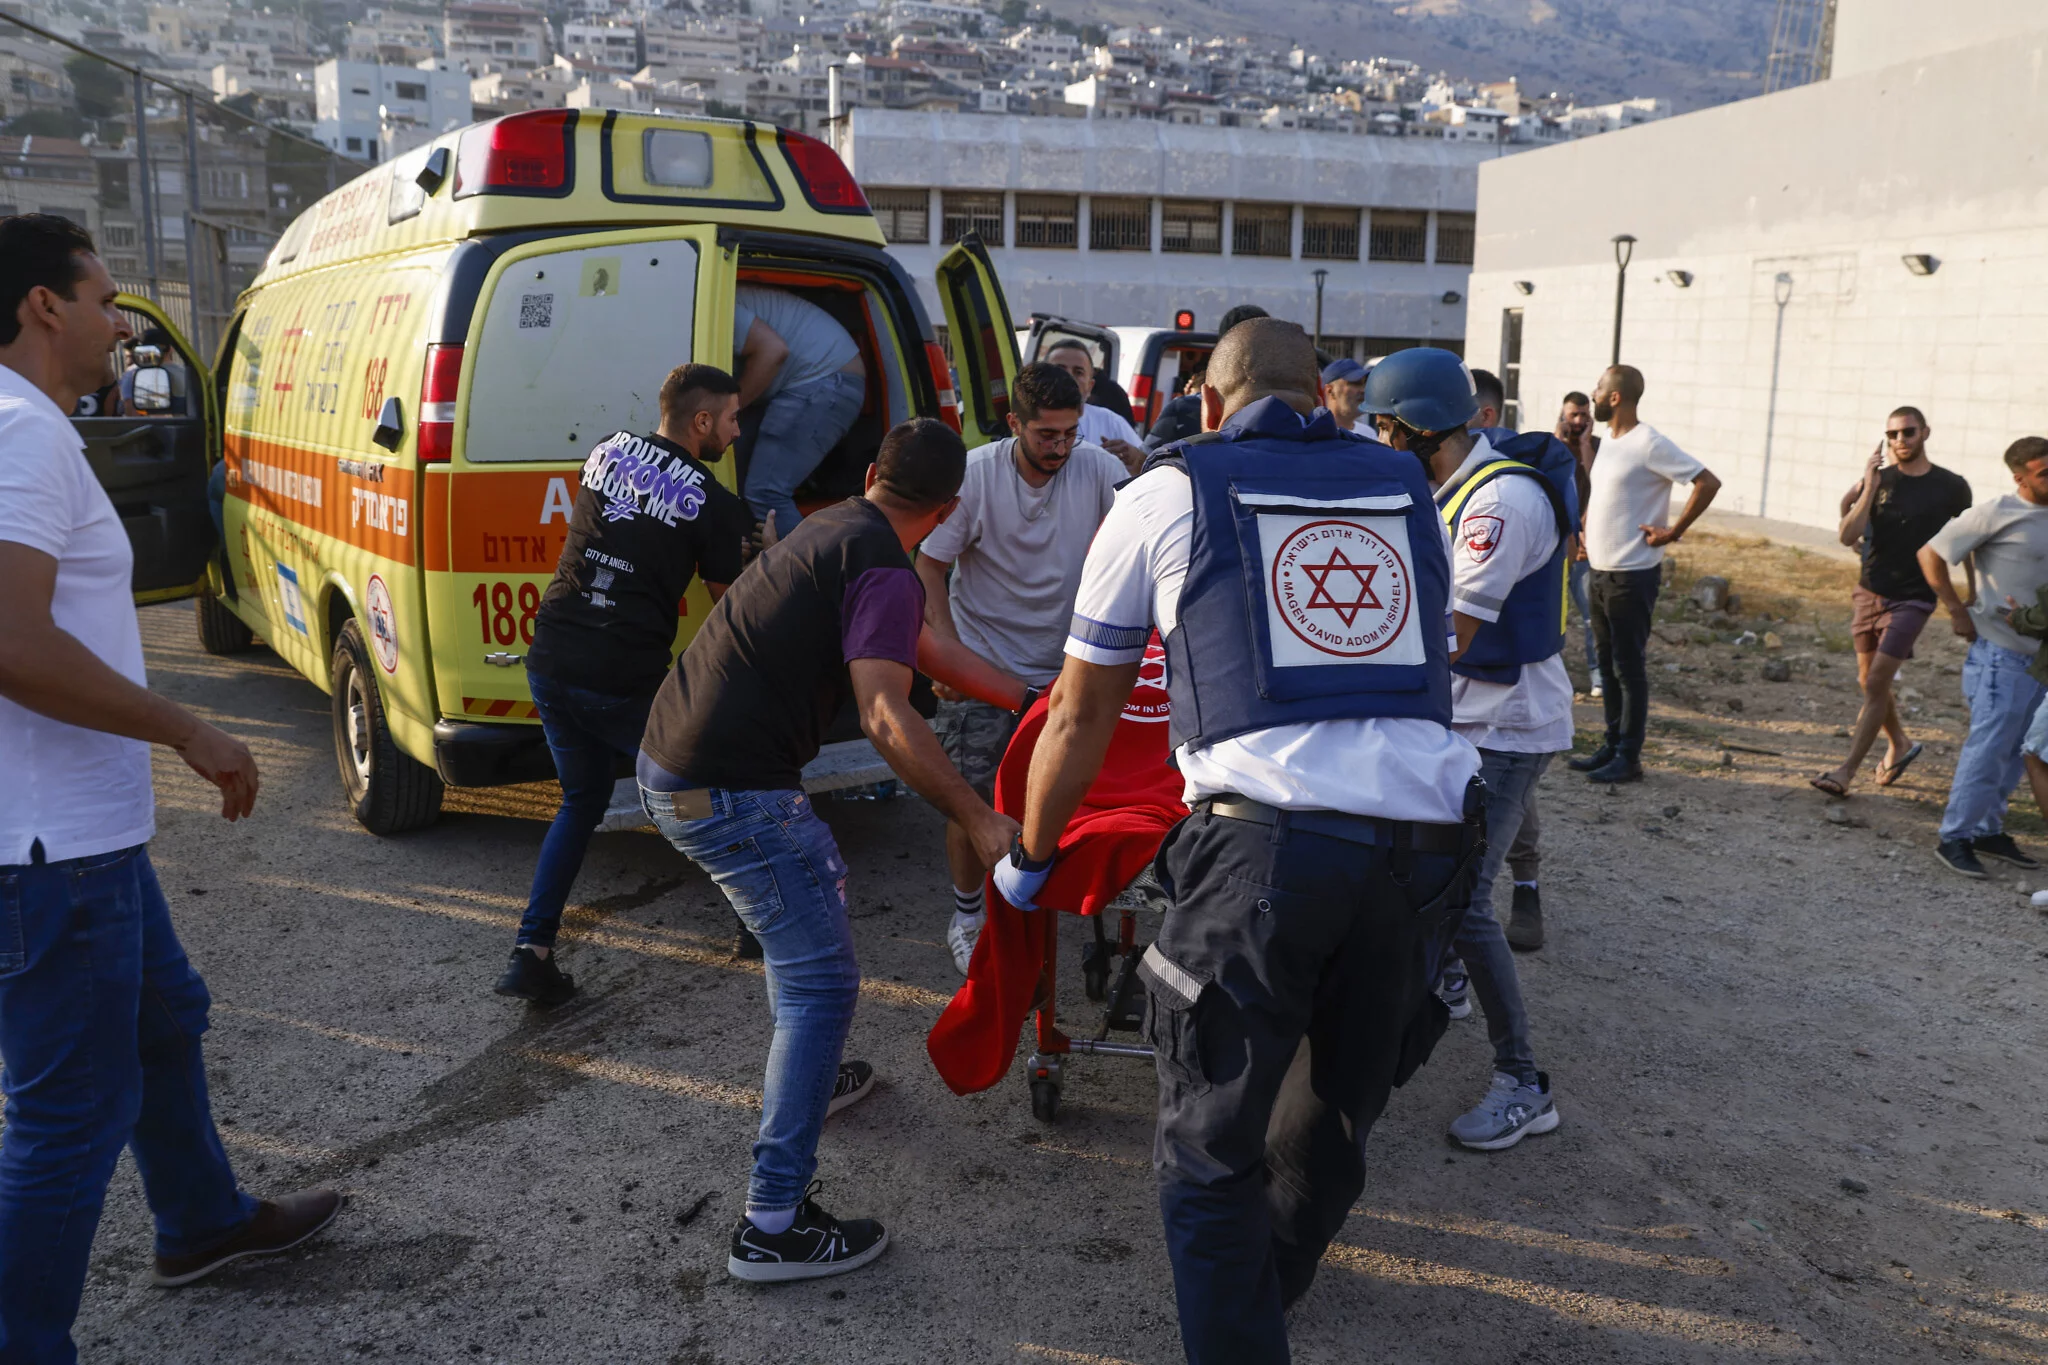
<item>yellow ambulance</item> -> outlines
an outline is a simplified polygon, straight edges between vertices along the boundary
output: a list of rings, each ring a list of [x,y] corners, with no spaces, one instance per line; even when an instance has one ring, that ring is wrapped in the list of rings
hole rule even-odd
[[[197,595],[201,643],[214,654],[249,648],[254,634],[330,695],[341,784],[357,820],[379,835],[419,827],[437,817],[444,785],[487,786],[552,776],[522,665],[538,606],[566,537],[581,461],[611,431],[655,429],[661,379],[686,360],[733,367],[734,288],[744,282],[784,288],[826,308],[857,339],[868,372],[866,407],[799,496],[817,503],[855,493],[884,431],[910,416],[945,417],[974,445],[1006,433],[1007,392],[1018,365],[1012,320],[985,252],[971,239],[943,259],[938,279],[962,394],[909,278],[889,254],[860,189],[829,145],[771,125],[556,108],[515,114],[448,134],[335,190],[292,223],[239,303],[209,372],[175,334],[168,362],[191,371],[189,392],[174,397],[153,374],[133,389],[176,410],[79,417],[90,455],[136,539],[138,600]],[[684,603],[679,648],[709,609],[700,584]],[[211,508],[200,485],[214,460],[224,466],[224,496]],[[745,473],[727,457],[717,475],[736,489]],[[133,298],[139,331],[161,315]]]

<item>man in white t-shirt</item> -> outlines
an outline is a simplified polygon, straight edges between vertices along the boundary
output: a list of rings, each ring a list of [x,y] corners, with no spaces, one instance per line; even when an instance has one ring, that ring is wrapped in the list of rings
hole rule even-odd
[[[1488,436],[1465,425],[1483,412],[1480,386],[1456,354],[1436,348],[1410,348],[1383,360],[1365,385],[1361,401],[1389,445],[1422,455],[1451,539],[1452,605],[1459,650],[1452,660],[1453,729],[1479,749],[1489,841],[1439,989],[1455,1019],[1470,1015],[1468,988],[1480,998],[1494,1052],[1493,1080],[1481,1102],[1449,1124],[1452,1139],[1473,1150],[1502,1150],[1560,1125],[1547,1074],[1537,1068],[1513,953],[1493,910],[1492,889],[1552,755],[1571,747],[1572,686],[1562,661],[1564,595],[1570,521],[1567,501],[1533,465],[1497,453]]]
[[[1104,448],[1123,462],[1128,475],[1134,475],[1142,468],[1146,454],[1139,435],[1131,424],[1115,412],[1085,400],[1093,390],[1096,369],[1093,356],[1080,341],[1070,341],[1055,346],[1042,357],[1043,362],[1064,370],[1073,377],[1085,399],[1078,430],[1078,439]]]
[[[1316,353],[1299,325],[1264,317],[1238,324],[1215,347],[1201,395],[1206,438],[1171,444],[1121,492],[1088,552],[1062,671],[1031,762],[1023,834],[993,880],[1010,905],[1033,908],[1067,823],[1099,770],[1156,626],[1166,643],[1172,739],[1191,814],[1170,832],[1156,863],[1173,905],[1140,967],[1159,1082],[1155,1165],[1184,1346],[1191,1365],[1262,1365],[1287,1359],[1284,1307],[1308,1292],[1321,1255],[1365,1184],[1364,1142],[1395,1081],[1427,1051],[1442,1016],[1428,1001],[1429,958],[1469,889],[1477,854],[1476,751],[1450,727],[1448,539],[1416,460],[1339,429],[1321,403]],[[1234,529],[1240,515],[1259,524],[1246,538]]]
[[[1713,472],[1637,416],[1645,381],[1634,367],[1616,364],[1603,373],[1592,394],[1595,420],[1609,425],[1591,474],[1583,544],[1589,565],[1588,596],[1600,676],[1604,683],[1605,741],[1593,754],[1571,759],[1568,766],[1603,784],[1641,780],[1640,755],[1646,727],[1648,699],[1646,653],[1665,551],[1707,510],[1722,485]],[[1671,489],[1675,483],[1689,483],[1692,491],[1676,524],[1670,520]]]
[[[1069,373],[1046,362],[1024,367],[1011,389],[1010,436],[969,452],[957,509],[920,547],[916,567],[925,589],[926,621],[935,634],[959,640],[983,660],[1026,685],[1025,704],[1014,712],[966,696],[942,699],[935,726],[949,758],[984,801],[992,801],[994,777],[1023,710],[1058,676],[1084,557],[1126,474],[1123,464],[1099,446],[1076,438],[1084,397]],[[946,839],[955,903],[947,938],[957,966],[964,976],[985,917],[982,895],[984,868],[964,830],[949,823]]]
[[[149,745],[165,744],[222,791],[222,815],[232,821],[251,812],[259,783],[249,748],[146,688],[139,627],[131,596],[132,547],[65,414],[103,379],[110,349],[131,332],[115,302],[117,288],[82,228],[39,213],[0,220],[0,908],[0,1062],[6,1075],[7,1123],[0,1145],[0,1354],[11,1360],[65,1362],[104,1195],[122,1149],[132,1146],[156,1224],[155,1283],[185,1284],[238,1257],[282,1250],[315,1233],[339,1211],[340,1195],[320,1189],[260,1202],[240,1191],[210,1116],[201,1047],[210,997],[178,942],[146,849],[155,829]]]

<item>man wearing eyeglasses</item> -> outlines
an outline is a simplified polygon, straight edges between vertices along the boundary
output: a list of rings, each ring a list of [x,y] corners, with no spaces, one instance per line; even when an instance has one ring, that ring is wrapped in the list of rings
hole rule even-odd
[[[1832,796],[1844,796],[1882,730],[1888,740],[1887,752],[1875,778],[1881,787],[1894,784],[1923,749],[1908,739],[1894,700],[1893,681],[1938,602],[1922,571],[1917,553],[1937,531],[1973,504],[1971,486],[1962,476],[1932,464],[1925,452],[1930,426],[1918,408],[1904,405],[1893,411],[1860,479],[1841,500],[1840,543],[1861,550],[1862,570],[1853,593],[1852,635],[1864,698],[1846,759],[1840,766],[1813,779],[1811,785]]]
[[[1039,362],[1020,371],[1011,394],[1010,436],[969,452],[958,510],[923,541],[915,567],[925,587],[926,623],[935,634],[962,642],[977,656],[1020,682],[1025,700],[1014,712],[940,688],[941,704],[935,727],[949,758],[984,801],[991,801],[995,774],[1023,711],[1059,674],[1086,551],[1128,473],[1121,461],[1102,446],[1079,439],[1085,393],[1065,367]],[[964,828],[948,824],[947,849],[955,900],[947,941],[963,977],[985,920],[982,891],[985,868]]]

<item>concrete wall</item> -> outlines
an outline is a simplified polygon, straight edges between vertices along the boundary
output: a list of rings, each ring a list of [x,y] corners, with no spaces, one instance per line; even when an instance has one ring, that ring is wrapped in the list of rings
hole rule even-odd
[[[1070,251],[1000,247],[991,252],[1016,319],[1038,310],[1108,324],[1170,325],[1175,309],[1194,308],[1198,326],[1211,327],[1230,306],[1249,301],[1310,326],[1314,311],[1313,269],[1327,268],[1323,330],[1330,335],[1462,339],[1468,265],[1303,260],[1297,212],[1293,258],[1230,256],[1227,215],[1223,256],[1160,252],[1157,197],[1473,212],[1479,167],[1497,149],[1435,140],[1211,128],[1153,122],[911,113],[853,109],[846,160],[863,185],[1155,197],[1151,252],[1092,252],[1087,248],[1085,199],[1081,246]],[[940,255],[939,197],[933,194],[931,244],[891,246],[940,318],[930,279]]]
[[[1839,496],[1861,469],[1893,405],[1915,403],[1929,414],[1934,459],[1965,474],[1983,497],[2009,483],[1999,457],[2016,436],[2048,432],[2048,157],[2037,131],[2048,122],[2048,29],[2027,36],[1838,79],[1487,165],[1481,170],[1479,228],[1466,351],[1476,365],[1498,363],[1503,310],[1522,308],[1524,425],[1548,424],[1564,391],[1590,388],[1609,355],[1616,270],[1609,238],[1624,231],[1640,238],[1629,277],[1622,355],[1647,375],[1644,417],[1708,462],[1726,482],[1725,509],[1832,526]],[[1908,252],[1936,257],[1935,274],[1915,277],[1901,262]],[[1690,272],[1691,287],[1678,288],[1668,272]]]
[[[2048,6],[2037,0],[1929,0],[1839,0],[1831,73],[1837,77],[1857,75],[2017,35],[2048,26]]]

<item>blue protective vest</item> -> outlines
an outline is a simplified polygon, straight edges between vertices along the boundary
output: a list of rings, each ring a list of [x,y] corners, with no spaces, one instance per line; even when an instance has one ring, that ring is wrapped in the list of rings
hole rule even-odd
[[[1543,566],[1520,579],[1509,593],[1497,621],[1482,624],[1459,659],[1451,667],[1456,674],[1482,681],[1511,685],[1519,681],[1523,666],[1550,658],[1562,651],[1566,636],[1570,538],[1575,525],[1576,484],[1567,484],[1568,498],[1537,464],[1555,438],[1540,432],[1522,436],[1485,432],[1498,458],[1481,465],[1462,484],[1441,487],[1435,497],[1453,537],[1459,534],[1459,516],[1473,494],[1497,477],[1532,477],[1544,488],[1558,531],[1558,545]]]
[[[1151,461],[1183,467],[1194,491],[1190,560],[1174,629],[1165,639],[1172,745],[1199,749],[1252,730],[1312,722],[1381,718],[1423,718],[1448,727],[1452,719],[1447,644],[1450,566],[1421,464],[1416,458],[1344,430],[1321,408],[1306,420],[1277,398],[1265,398],[1235,413],[1221,430],[1163,448]]]

